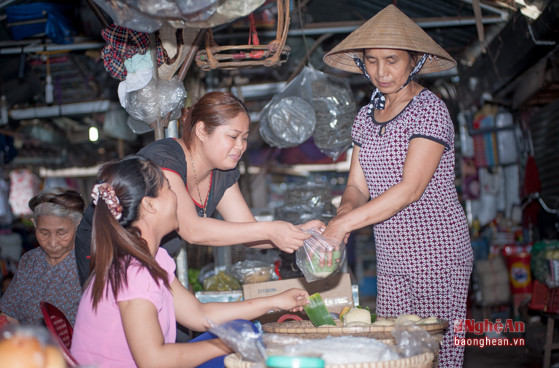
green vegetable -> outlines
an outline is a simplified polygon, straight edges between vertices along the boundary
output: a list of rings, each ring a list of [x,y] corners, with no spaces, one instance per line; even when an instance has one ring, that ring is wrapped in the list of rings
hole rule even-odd
[[[198,277],[200,273],[200,269],[190,268],[188,270],[188,279],[189,285],[191,285],[194,292],[201,291],[203,291],[203,287],[198,278]]]
[[[220,271],[218,274],[211,276],[207,278],[203,281],[204,290],[209,291],[224,291],[239,290],[243,288],[239,280],[230,275],[225,273],[224,271]]]
[[[333,272],[339,267],[338,263],[341,256],[341,251],[332,251],[332,265],[328,266],[326,263],[325,254],[321,255],[320,257],[315,255],[307,266],[308,271],[315,274],[318,273],[329,272]],[[320,265],[321,259],[324,263],[322,266]]]
[[[318,327],[324,325],[328,325],[337,326],[334,320],[325,306],[323,300],[318,292],[311,295],[309,303],[304,307],[305,312],[315,327]]]

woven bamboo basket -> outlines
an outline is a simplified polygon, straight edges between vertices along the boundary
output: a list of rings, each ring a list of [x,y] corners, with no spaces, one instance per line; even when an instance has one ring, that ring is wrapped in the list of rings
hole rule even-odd
[[[275,39],[265,45],[254,44],[238,45],[230,45],[220,46],[215,42],[211,28],[206,34],[205,49],[198,51],[195,60],[197,65],[201,68],[206,71],[214,69],[234,69],[242,67],[247,67],[262,66],[271,67],[278,66],[286,61],[290,52],[290,48],[286,43],[290,21],[289,10],[290,6],[288,0],[276,0],[278,14],[276,35]]]
[[[423,354],[411,357],[388,361],[355,363],[330,365],[326,365],[325,368],[430,368],[433,363],[434,355],[431,353],[425,353]],[[236,354],[230,354],[225,357],[224,364],[226,368],[253,368],[256,363],[246,361],[242,360],[240,356]]]
[[[262,325],[263,331],[268,333],[285,334],[292,336],[309,339],[313,339],[324,338],[328,336],[357,336],[374,338],[386,344],[394,345],[395,341],[391,333],[394,326],[377,326],[373,325],[344,327],[339,319],[336,322],[337,326],[327,326],[315,327],[310,320],[304,320],[302,321],[291,321],[279,323],[275,322]],[[448,328],[448,322],[441,319],[439,323],[429,324],[420,324],[416,325],[427,331],[438,342],[442,341],[442,337],[445,329]]]

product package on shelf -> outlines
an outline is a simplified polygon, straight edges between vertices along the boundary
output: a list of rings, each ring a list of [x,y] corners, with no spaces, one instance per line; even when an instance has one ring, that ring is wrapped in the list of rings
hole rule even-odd
[[[487,306],[505,304],[510,302],[511,295],[509,283],[509,275],[504,258],[497,255],[486,260],[480,260],[476,261],[474,269],[474,278],[477,288],[475,295],[477,303],[483,306]]]

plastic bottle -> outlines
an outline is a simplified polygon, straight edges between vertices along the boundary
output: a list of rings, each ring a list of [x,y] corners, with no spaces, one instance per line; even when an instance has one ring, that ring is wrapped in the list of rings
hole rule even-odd
[[[476,216],[473,221],[472,224],[472,237],[475,238],[479,237],[480,235],[481,226],[479,218]]]
[[[45,102],[48,104],[52,104],[54,99],[54,88],[52,82],[52,78],[50,74],[47,74],[46,78],[45,97]]]
[[[6,95],[2,95],[0,99],[0,125],[4,125],[8,123],[9,119],[7,103]]]

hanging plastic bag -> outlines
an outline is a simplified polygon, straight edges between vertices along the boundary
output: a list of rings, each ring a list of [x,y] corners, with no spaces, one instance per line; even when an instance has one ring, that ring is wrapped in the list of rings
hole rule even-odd
[[[284,148],[295,147],[310,138],[314,130],[316,123],[316,118],[315,111],[313,106],[310,75],[310,69],[306,68],[276,95],[272,99],[264,108],[260,116],[260,132],[263,139],[270,145],[275,147]]]
[[[321,152],[335,160],[350,147],[352,141],[351,136],[351,131],[353,123],[357,110],[357,105],[353,93],[347,80],[331,76],[308,66],[308,70],[311,80],[313,105],[316,113],[316,124],[313,135],[315,145],[319,148]]]
[[[264,4],[265,0],[223,0],[219,1],[211,0],[191,0],[187,1],[176,1],[179,7],[185,16],[184,19],[189,27],[198,28],[211,28],[234,21],[235,20],[248,15]],[[203,7],[194,12],[195,7]]]
[[[131,124],[140,121],[145,123],[150,126],[159,119],[163,118],[170,113],[170,120],[175,120],[179,118],[181,114],[181,110],[184,105],[187,94],[183,84],[175,75],[169,80],[153,79],[143,88],[139,90],[127,93],[126,98],[126,110],[131,117],[137,121],[129,121],[129,126],[135,133],[140,134],[136,128],[137,124]]]
[[[314,229],[304,230],[312,235],[311,237],[305,240],[302,247],[296,251],[296,263],[302,272],[307,282],[311,282],[323,279],[339,271],[345,259],[345,243],[339,244],[332,240],[324,237]]]
[[[93,0],[97,5],[108,14],[115,24],[140,32],[152,33],[159,29],[163,25],[162,20],[146,15],[137,9],[131,6],[127,2],[120,0]]]

